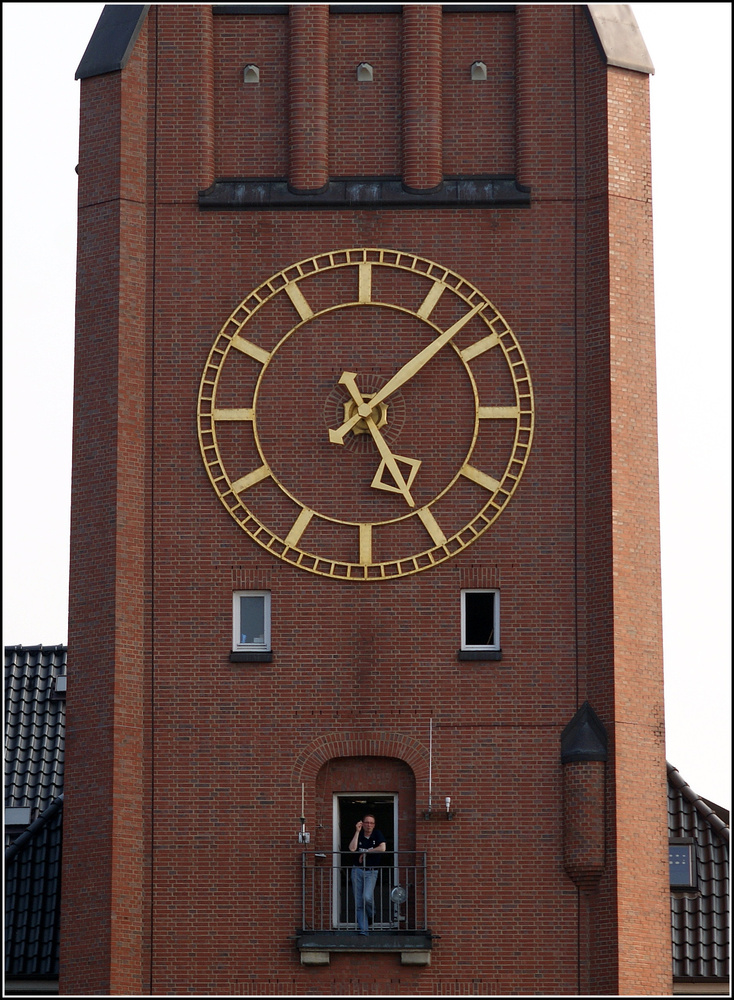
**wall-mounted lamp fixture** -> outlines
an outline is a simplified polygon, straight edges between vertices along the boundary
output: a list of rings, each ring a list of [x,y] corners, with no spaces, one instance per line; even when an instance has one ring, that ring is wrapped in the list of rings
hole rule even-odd
[[[243,76],[243,80],[245,84],[259,84],[260,80],[260,71],[258,66],[254,64],[249,64],[244,67]]]
[[[474,61],[471,66],[471,79],[474,81],[487,81],[487,67],[485,63],[481,61]]]
[[[306,844],[310,843],[310,833],[306,832],[305,807],[305,784],[302,783],[302,789],[301,814],[300,819],[301,829],[298,835],[298,844]]]
[[[451,796],[445,796],[445,812],[438,811],[433,812],[429,801],[429,808],[423,812],[423,818],[426,820],[438,820],[442,818],[449,820],[453,819],[456,815],[455,811],[451,810]]]
[[[366,62],[362,62],[357,67],[356,74],[358,82],[373,82],[373,66]]]

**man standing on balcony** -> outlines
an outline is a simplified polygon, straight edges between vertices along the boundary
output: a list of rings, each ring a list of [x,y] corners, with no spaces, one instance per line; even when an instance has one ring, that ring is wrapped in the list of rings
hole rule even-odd
[[[368,935],[368,920],[373,920],[374,910],[374,892],[381,859],[374,857],[376,853],[384,852],[386,848],[385,838],[379,830],[375,829],[375,817],[368,813],[356,825],[355,833],[349,845],[349,851],[358,853],[358,857],[352,869],[351,876],[355,900],[358,929],[361,935]]]

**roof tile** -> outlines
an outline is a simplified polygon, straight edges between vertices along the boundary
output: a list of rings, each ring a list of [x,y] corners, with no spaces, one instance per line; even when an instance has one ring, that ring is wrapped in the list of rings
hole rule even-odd
[[[719,807],[713,808],[696,794],[672,766],[668,763],[668,809],[670,837],[689,837],[693,838],[696,860],[696,890],[671,891],[671,925],[673,952],[673,974],[676,979],[718,978],[725,979],[728,975],[728,859],[729,827],[717,812],[723,812]]]
[[[33,821],[25,831],[6,829],[5,883],[6,887],[6,976],[31,976],[39,978],[55,978],[58,974],[58,945],[64,754],[65,701],[53,697],[56,678],[66,675],[66,646],[5,647],[5,806],[30,808]]]

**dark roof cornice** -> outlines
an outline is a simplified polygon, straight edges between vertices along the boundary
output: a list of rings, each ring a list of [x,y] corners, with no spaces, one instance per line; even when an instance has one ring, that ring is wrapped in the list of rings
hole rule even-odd
[[[715,833],[722,839],[728,842],[730,838],[729,825],[721,819],[716,810],[697,794],[682,777],[677,769],[667,761],[667,779],[697,811],[709,824]]]
[[[51,802],[41,815],[36,818],[5,850],[5,864],[9,864],[26,845],[29,841],[33,840],[37,833],[44,828],[63,807],[64,794],[62,793]]]
[[[76,72],[75,79],[84,79],[120,70],[125,67],[149,10],[150,4],[134,5],[120,4],[106,4]]]

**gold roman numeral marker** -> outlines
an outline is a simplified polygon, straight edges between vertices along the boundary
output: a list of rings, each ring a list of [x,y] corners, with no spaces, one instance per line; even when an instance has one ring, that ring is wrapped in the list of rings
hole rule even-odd
[[[445,283],[437,280],[434,283],[417,311],[417,315],[422,319],[427,320],[447,287]]]
[[[421,509],[417,512],[419,517],[435,545],[442,545],[446,543],[447,539],[444,533],[438,524],[430,509],[426,507]]]
[[[372,301],[372,263],[360,263],[358,266],[358,301],[361,303],[368,303]]]
[[[299,542],[314,514],[314,510],[304,507],[301,511],[286,537],[285,542],[287,546],[297,546]]]
[[[471,345],[460,352],[462,358],[466,363],[479,355],[496,346],[499,342],[499,338],[496,333],[492,333]]]
[[[372,523],[361,523],[359,526],[359,554],[360,564],[364,565],[368,565],[372,563]]]
[[[475,468],[467,463],[461,468],[461,475],[493,493],[500,488],[500,482],[490,476]]]
[[[231,343],[234,348],[264,365],[270,360],[271,354],[253,343],[238,335],[232,338]]]
[[[314,313],[297,284],[292,282],[285,285],[285,290],[294,307],[303,321],[307,320],[313,317]]]
[[[519,415],[519,407],[515,406],[506,406],[484,407],[480,406],[478,409],[478,415],[480,419],[516,419]]]
[[[212,412],[212,416],[214,420],[225,421],[252,421],[254,418],[254,410],[250,408],[232,409],[221,409],[215,408]]]
[[[271,475],[270,469],[266,464],[262,466],[243,477],[233,483],[231,488],[234,493],[240,493],[245,491],[257,483],[267,478]]]

